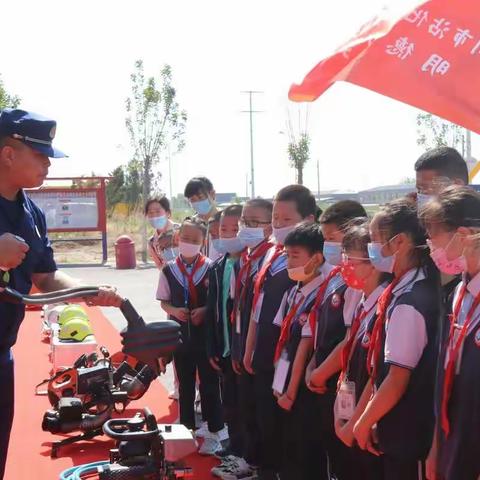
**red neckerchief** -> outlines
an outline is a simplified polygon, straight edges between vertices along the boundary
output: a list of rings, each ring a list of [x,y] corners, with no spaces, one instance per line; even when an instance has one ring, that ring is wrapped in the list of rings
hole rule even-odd
[[[247,250],[242,253],[241,258],[243,264],[237,276],[235,283],[235,291],[234,306],[230,317],[232,325],[234,324],[240,305],[244,304],[247,291],[250,284],[250,279],[252,267],[254,262],[264,256],[268,250],[272,247],[271,243],[264,241],[252,250],[249,254]]]
[[[392,282],[388,285],[384,291],[380,296],[377,303],[377,317],[372,332],[367,357],[367,370],[374,383],[377,375],[377,365],[382,342],[382,333],[386,318],[387,309],[391,302],[393,297],[393,290],[403,278],[406,272],[394,278]]]
[[[463,325],[456,341],[454,342],[455,330],[459,313],[467,291],[467,285],[464,283],[461,288],[455,308],[453,313],[450,317],[450,329],[447,346],[448,362],[446,368],[442,393],[441,416],[441,426],[446,436],[448,436],[450,429],[450,425],[448,417],[448,406],[455,375],[455,367],[458,356],[474,314],[480,302],[480,293],[476,296],[468,312]]]
[[[300,295],[300,299],[295,303],[295,298],[298,292],[297,289],[293,300],[294,302],[282,322],[281,331],[276,347],[274,361],[276,363],[280,357],[282,352],[285,345],[288,341],[290,336],[290,331],[291,323],[295,316],[300,306],[304,303],[305,299],[303,294]]]
[[[276,244],[273,255],[263,264],[261,269],[257,275],[254,286],[254,295],[251,312],[255,313],[262,289],[265,282],[268,271],[273,264],[275,260],[281,256],[284,252],[284,246]]]
[[[353,319],[350,331],[350,335],[347,341],[342,350],[341,356],[342,370],[340,377],[341,381],[346,376],[348,365],[353,347],[355,343],[358,332],[360,328],[362,322],[365,318],[369,311],[365,310],[364,305],[362,305],[354,319]]]
[[[198,305],[198,297],[197,290],[194,283],[193,279],[195,274],[205,263],[206,257],[200,254],[196,257],[191,273],[188,272],[182,260],[180,254],[176,259],[176,263],[182,274],[185,279],[186,277],[188,284],[188,290],[189,308],[196,308]]]
[[[312,335],[312,340],[313,338],[315,342],[316,329],[316,325],[318,313],[318,310],[323,301],[328,285],[331,279],[337,275],[341,270],[341,266],[335,266],[330,272],[324,281],[321,285],[318,291],[316,296],[315,301],[309,314],[308,319]]]

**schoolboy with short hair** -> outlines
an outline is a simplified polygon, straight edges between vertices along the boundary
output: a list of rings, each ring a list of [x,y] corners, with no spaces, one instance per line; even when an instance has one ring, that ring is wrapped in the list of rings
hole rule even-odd
[[[415,164],[417,197],[418,209],[424,205],[435,195],[448,186],[453,184],[460,185],[468,185],[469,181],[468,168],[464,159],[460,153],[454,148],[445,146],[441,146],[427,151],[419,157]]]
[[[322,253],[324,240],[318,224],[305,224],[299,226],[287,235],[285,241],[288,275],[297,284],[285,293],[273,323],[282,329],[276,346],[275,357],[275,372],[272,388],[277,399],[278,404],[285,413],[281,416],[282,444],[281,456],[283,460],[280,478],[304,480],[311,478],[319,478],[320,471],[313,470],[312,466],[317,464],[319,458],[323,458],[323,466],[326,471],[326,457],[323,449],[314,443],[315,438],[310,436],[311,426],[310,411],[315,408],[314,394],[307,389],[304,380],[305,368],[313,351],[313,341],[308,316],[319,290],[323,287],[332,267],[325,261]]]
[[[179,254],[177,258],[167,263],[160,273],[157,297],[170,319],[177,321],[181,326],[183,344],[174,354],[175,366],[179,381],[179,396],[180,422],[193,431],[196,427],[194,407],[195,397],[195,383],[197,369],[199,374],[202,412],[207,421],[210,434],[205,440],[198,453],[213,454],[221,448],[218,432],[223,429],[223,424],[218,375],[209,363],[206,352],[205,321],[210,260],[199,252],[205,240],[206,226],[200,219],[187,217],[182,223],[179,233]]]
[[[212,260],[218,259],[220,255],[216,251],[212,242],[215,237],[211,235],[210,228],[210,222],[218,212],[215,201],[215,191],[212,183],[208,178],[201,176],[190,179],[184,190],[184,195],[190,204],[191,208],[195,211],[195,216],[197,216],[207,224],[207,228],[206,241],[202,251],[206,256]]]
[[[254,286],[258,273],[262,267],[266,255],[273,245],[269,240],[272,233],[272,202],[264,199],[251,199],[243,207],[238,238],[245,249],[235,267],[235,277],[232,282],[232,295],[234,302],[231,318],[232,330],[231,356],[233,369],[238,376],[239,388],[240,415],[244,436],[244,458],[251,465],[258,465],[262,462],[263,452],[260,445],[256,404],[256,398],[254,394],[254,376],[245,367],[244,360],[248,330],[254,295]]]
[[[287,258],[284,248],[285,237],[300,223],[311,223],[315,221],[318,210],[314,197],[308,189],[301,185],[289,185],[278,192],[273,202],[272,219],[272,237],[275,243],[268,253],[255,282],[254,296],[244,359],[245,369],[254,375],[255,394],[258,411],[257,417],[261,436],[262,463],[260,467],[261,477],[266,479],[273,478],[280,472],[281,462],[278,453],[281,444],[280,437],[279,422],[281,411],[271,389],[274,375],[274,352],[280,333],[280,328],[273,321],[281,303],[284,293],[294,285],[287,272]]]
[[[242,426],[240,424],[238,390],[238,379],[232,368],[231,359],[231,337],[232,333],[231,314],[233,307],[233,299],[231,295],[231,283],[234,276],[235,263],[239,260],[243,246],[238,238],[239,222],[242,212],[242,205],[231,205],[222,212],[220,217],[219,238],[216,246],[218,251],[223,254],[217,261],[213,262],[210,269],[206,319],[207,339],[207,353],[211,366],[221,375],[223,410],[230,440],[227,448],[215,454],[223,459],[228,459],[228,463],[212,468],[212,474],[222,477],[226,471],[230,474],[246,474],[251,471],[244,457]]]

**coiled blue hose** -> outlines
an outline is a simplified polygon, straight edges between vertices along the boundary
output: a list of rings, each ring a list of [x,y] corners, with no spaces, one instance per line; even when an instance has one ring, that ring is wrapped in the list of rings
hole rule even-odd
[[[87,474],[95,473],[97,471],[97,467],[108,464],[110,463],[107,461],[98,461],[92,463],[76,466],[70,468],[63,471],[60,475],[59,480],[81,480],[81,476]]]

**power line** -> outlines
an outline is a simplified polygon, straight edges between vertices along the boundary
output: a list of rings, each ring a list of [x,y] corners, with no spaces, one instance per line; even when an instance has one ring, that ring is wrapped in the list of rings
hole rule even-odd
[[[250,168],[251,198],[255,198],[255,186],[254,163],[254,152],[253,129],[253,113],[262,113],[261,111],[253,110],[253,95],[263,93],[262,91],[250,91],[242,91],[241,93],[249,94],[249,110],[243,111],[241,113],[249,113],[250,127]]]

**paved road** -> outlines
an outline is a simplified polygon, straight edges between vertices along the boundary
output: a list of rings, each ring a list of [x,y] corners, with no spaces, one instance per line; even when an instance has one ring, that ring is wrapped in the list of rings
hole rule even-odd
[[[122,295],[130,300],[137,310],[143,317],[147,321],[157,321],[162,319],[166,319],[166,314],[160,307],[159,303],[155,298],[156,289],[158,281],[158,268],[149,265],[148,266],[131,270],[117,270],[111,266],[99,267],[85,267],[63,268],[61,270],[72,276],[81,280],[83,284],[98,285],[107,284],[116,286]],[[121,330],[126,324],[121,312],[117,309],[113,308],[102,308],[103,311],[117,329]]]
[[[160,308],[160,304],[155,298],[156,289],[158,281],[158,269],[152,265],[148,265],[134,270],[117,270],[110,266],[81,267],[61,268],[62,271],[82,281],[82,283],[92,285],[98,285],[107,284],[116,286],[121,294],[125,297],[129,299],[136,309],[146,321],[157,321],[167,318],[165,312]],[[120,311],[114,308],[101,308],[104,314],[119,331],[126,325],[125,320]],[[161,377],[161,381],[170,392],[173,384],[173,374],[170,365],[167,370],[167,374]]]

